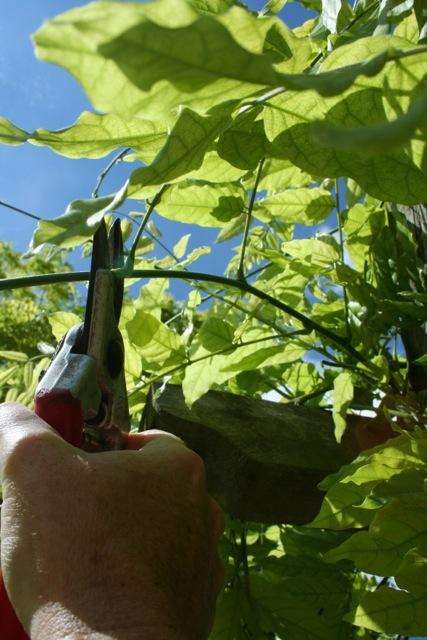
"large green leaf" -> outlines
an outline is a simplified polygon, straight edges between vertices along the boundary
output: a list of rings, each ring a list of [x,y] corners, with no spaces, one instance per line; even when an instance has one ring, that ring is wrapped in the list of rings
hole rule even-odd
[[[352,560],[359,569],[380,575],[395,575],[405,555],[409,550],[414,549],[422,555],[427,556],[427,495],[422,492],[412,494],[404,494],[393,499],[376,513],[368,531],[356,533],[339,546],[326,554],[325,559],[334,562],[344,559]]]
[[[83,112],[75,123],[69,127],[56,131],[49,131],[42,129],[38,129],[28,138],[31,143],[48,146],[59,154],[74,158],[95,158],[102,157],[118,147],[130,147],[138,152],[138,156],[146,162],[150,162],[155,156],[162,146],[167,134],[165,126],[159,123],[138,118],[124,119],[114,114],[101,115],[89,112]]]
[[[229,120],[225,117],[201,116],[189,109],[184,109],[180,115],[175,125],[162,148],[149,166],[137,169],[131,175],[129,187],[129,195],[138,198],[138,192],[146,186],[173,182],[192,171],[200,168],[206,152],[217,136],[224,128]]]
[[[222,101],[244,97],[263,86],[268,77],[272,83],[278,76],[267,55],[252,53],[237,44],[224,26],[212,15],[201,15],[183,0],[161,1],[148,4],[97,2],[78,9],[74,9],[44,24],[35,36],[36,52],[40,58],[63,66],[73,74],[84,87],[95,107],[102,111],[112,111],[126,115],[149,114],[154,117],[172,113],[172,109],[183,104],[201,110],[205,110]],[[253,16],[252,23],[256,32],[256,20]]]
[[[311,526],[323,528],[341,529],[366,526],[372,521],[376,514],[376,510],[383,506],[384,502],[382,498],[376,498],[370,499],[371,493],[375,487],[404,472],[415,470],[419,470],[424,473],[427,460],[427,434],[418,431],[416,437],[406,433],[390,440],[386,443],[362,454],[352,463],[341,468],[338,473],[327,478],[321,483],[320,487],[327,492],[320,511]]]
[[[407,111],[418,96],[427,61],[427,53],[421,52],[390,64],[374,78],[361,78],[341,96],[322,99],[313,91],[298,93],[290,91],[271,99],[265,107],[265,126],[267,135],[273,142],[269,152],[271,156],[286,158],[306,172],[323,177],[351,176],[375,198],[411,204],[425,201],[427,197],[425,157],[425,141],[422,136],[416,136],[404,148],[398,147],[368,156],[362,144],[359,150],[337,150],[332,146],[319,146],[314,138],[318,121],[347,130],[362,126],[386,126]],[[407,48],[411,46],[406,40],[393,37],[378,36],[361,39],[348,45],[340,47],[329,56],[320,68],[327,73],[346,64],[355,63],[392,46]]]
[[[421,129],[425,134],[427,123],[427,89],[424,89],[420,95],[413,100],[407,111],[395,119],[381,124],[362,127],[350,128],[339,127],[323,122],[313,126],[313,133],[314,141],[321,146],[329,148],[340,149],[348,151],[358,151],[362,148],[364,153],[377,154],[400,147],[414,137],[417,129]]]
[[[299,223],[307,225],[314,225],[324,220],[331,211],[334,206],[334,199],[327,190],[320,188],[306,189],[308,188],[295,188],[280,192],[257,201],[254,210],[254,215],[257,216],[257,212],[261,212],[266,216],[270,215],[271,219],[280,218],[285,222],[294,223]]]
[[[182,183],[174,186],[167,190],[156,208],[159,214],[169,219],[202,226],[221,227],[241,213],[244,207],[244,193],[241,187],[233,185],[216,186],[186,183]]]
[[[138,152],[138,156],[146,162],[151,162],[162,146],[167,134],[165,125],[138,118],[124,119],[114,114],[101,115],[86,111],[82,113],[74,124],[66,128],[54,131],[39,129],[31,133],[27,133],[19,129],[4,119],[0,117],[0,142],[8,144],[18,144],[26,142],[41,146],[47,146],[62,155],[73,158],[98,158],[104,156],[118,147],[130,147]]]
[[[86,90],[95,108],[104,112],[114,112],[127,116],[138,115],[152,118],[173,117],[173,109],[182,104],[199,111],[206,111],[215,105],[237,101],[266,87],[284,87],[297,90],[313,89],[324,95],[336,95],[348,87],[361,75],[375,76],[390,59],[401,56],[393,50],[381,52],[377,57],[319,74],[280,73],[285,52],[297,48],[297,54],[289,57],[292,64],[284,70],[300,71],[307,65],[312,49],[303,39],[289,37],[276,18],[257,18],[235,10],[221,16],[199,13],[183,0],[160,0],[149,4],[97,2],[67,12],[45,23],[35,36],[36,52],[40,58],[63,66],[75,76]],[[246,32],[244,46],[235,41],[241,31]],[[266,54],[250,51],[247,45],[259,50],[260,41]],[[276,70],[272,60],[282,60]],[[265,31],[263,20],[276,21],[268,23]]]
[[[184,356],[182,338],[169,327],[163,323],[154,315],[145,311],[141,308],[137,308],[133,317],[126,325],[128,336],[132,344],[136,346],[140,355],[143,359],[143,367],[152,370],[157,371],[159,366],[176,364],[182,360]]]
[[[198,335],[202,345],[206,349],[213,352],[232,346],[234,333],[234,329],[231,324],[227,322],[224,318],[218,318],[213,316],[207,318],[200,328]]]
[[[261,610],[261,618],[263,622],[263,629],[267,632],[274,632],[277,637],[292,640],[319,640],[344,639],[349,637],[350,627],[341,619],[346,611],[349,594],[349,583],[345,576],[337,572],[329,572],[326,567],[310,558],[312,567],[300,564],[298,575],[286,575],[286,563],[282,570],[285,578],[281,580],[269,581],[267,576],[252,576],[251,588]]]
[[[52,244],[69,249],[78,246],[93,236],[101,221],[106,214],[113,211],[121,205],[126,197],[127,184],[121,190],[111,196],[88,200],[77,200],[70,203],[63,215],[53,219],[39,221],[31,241],[31,248],[35,249],[45,243]]]
[[[356,625],[381,632],[393,634],[398,633],[404,636],[425,636],[427,632],[427,619],[425,614],[427,606],[427,559],[414,552],[408,552],[395,578],[397,583],[401,590],[397,590],[386,586],[381,586],[374,591],[366,593],[356,610],[347,615],[346,619]]]

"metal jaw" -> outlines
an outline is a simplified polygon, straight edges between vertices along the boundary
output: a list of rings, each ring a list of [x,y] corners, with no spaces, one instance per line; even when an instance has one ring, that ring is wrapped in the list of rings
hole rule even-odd
[[[129,431],[130,422],[124,372],[124,349],[123,340],[117,325],[114,307],[115,302],[114,297],[115,287],[114,276],[109,270],[98,270],[96,274],[94,293],[92,304],[92,316],[89,336],[88,355],[95,361],[96,377],[101,394],[101,400],[97,416],[86,425],[86,431],[93,434],[96,439],[100,438],[100,444],[102,448],[111,449],[117,449],[121,447],[121,431]]]

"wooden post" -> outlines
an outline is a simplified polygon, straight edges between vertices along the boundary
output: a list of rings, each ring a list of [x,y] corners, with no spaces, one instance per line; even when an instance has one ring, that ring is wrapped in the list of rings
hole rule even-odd
[[[351,423],[342,444],[336,443],[331,412],[255,399],[218,391],[209,391],[189,409],[185,404],[181,387],[168,384],[165,388],[152,387],[143,419],[145,428],[158,428],[171,432],[180,437],[204,459],[209,490],[227,512],[243,520],[302,524],[310,522],[319,510],[323,495],[317,486],[322,479],[356,457],[359,451],[355,430]]]

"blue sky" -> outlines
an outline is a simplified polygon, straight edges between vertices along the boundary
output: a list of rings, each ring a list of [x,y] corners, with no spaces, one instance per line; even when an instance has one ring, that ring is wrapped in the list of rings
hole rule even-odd
[[[27,131],[39,127],[55,129],[70,125],[84,109],[90,109],[90,105],[82,89],[70,75],[59,67],[38,61],[34,55],[30,37],[45,19],[85,3],[71,0],[62,0],[58,3],[51,0],[20,0],[16,3],[5,3],[2,9],[0,28],[0,115],[5,116]],[[108,162],[108,158],[97,160],[73,160],[61,157],[46,149],[27,145],[19,147],[0,146],[0,199],[47,218],[52,218],[62,214],[70,200],[90,197],[98,174]],[[20,251],[27,249],[35,224],[30,219],[0,207],[0,238],[11,242]],[[162,218],[157,218],[164,240],[170,247],[184,233],[192,232],[190,247],[209,243],[216,237],[216,231],[171,223]],[[198,268],[221,273],[235,240],[227,245],[216,246],[214,255],[203,258],[198,264]],[[104,194],[113,191],[121,185],[129,172],[130,164],[116,167],[110,178],[104,183]],[[281,14],[290,27],[299,24],[309,15],[297,5],[289,4]],[[265,3],[261,0],[250,0],[249,7],[258,11]],[[84,267],[78,254],[71,261],[80,268]],[[137,209],[134,200],[125,210]]]

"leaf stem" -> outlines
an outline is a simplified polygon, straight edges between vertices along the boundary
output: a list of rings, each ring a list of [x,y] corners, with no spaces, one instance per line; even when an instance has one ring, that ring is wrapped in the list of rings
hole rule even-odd
[[[133,242],[126,261],[124,269],[127,276],[132,272],[134,265],[135,256],[138,244],[141,236],[150,218],[153,211],[160,201],[164,193],[169,186],[169,184],[164,184],[151,201],[138,229]]]
[[[108,174],[115,165],[120,161],[130,152],[131,148],[126,148],[118,153],[110,162],[100,173],[98,176],[96,184],[92,193],[92,198],[98,198],[99,191],[101,187],[103,182]]]
[[[0,205],[11,210],[22,214],[30,218],[39,221],[43,219],[41,217],[22,209],[4,201],[0,200]]]
[[[337,220],[339,236],[340,251],[341,261],[344,265],[345,254],[344,247],[344,242],[342,220],[342,212],[340,204],[339,191],[339,180],[338,177],[335,181],[335,196],[336,204]],[[344,300],[345,319],[346,333],[347,340],[351,340],[351,329],[349,319],[349,306],[347,290],[346,286],[342,285],[343,296]]]
[[[242,243],[241,248],[239,264],[237,272],[237,279],[243,281],[245,280],[244,267],[244,261],[247,242],[252,216],[253,209],[258,188],[258,185],[260,180],[265,158],[262,158],[259,163],[254,185],[251,196],[249,204],[246,218],[244,231]]]
[[[289,305],[260,290],[246,282],[223,276],[182,270],[152,269],[140,270],[136,269],[129,273],[124,270],[117,270],[116,275],[128,278],[168,278],[186,280],[196,280],[217,283],[227,287],[236,288],[270,304],[299,321],[307,329],[315,332],[338,346],[355,360],[369,366],[369,361],[341,336],[333,332],[295,309]],[[62,272],[60,273],[46,274],[5,279],[0,279],[0,291],[31,286],[39,286],[64,282],[81,282],[89,279],[89,272]]]

